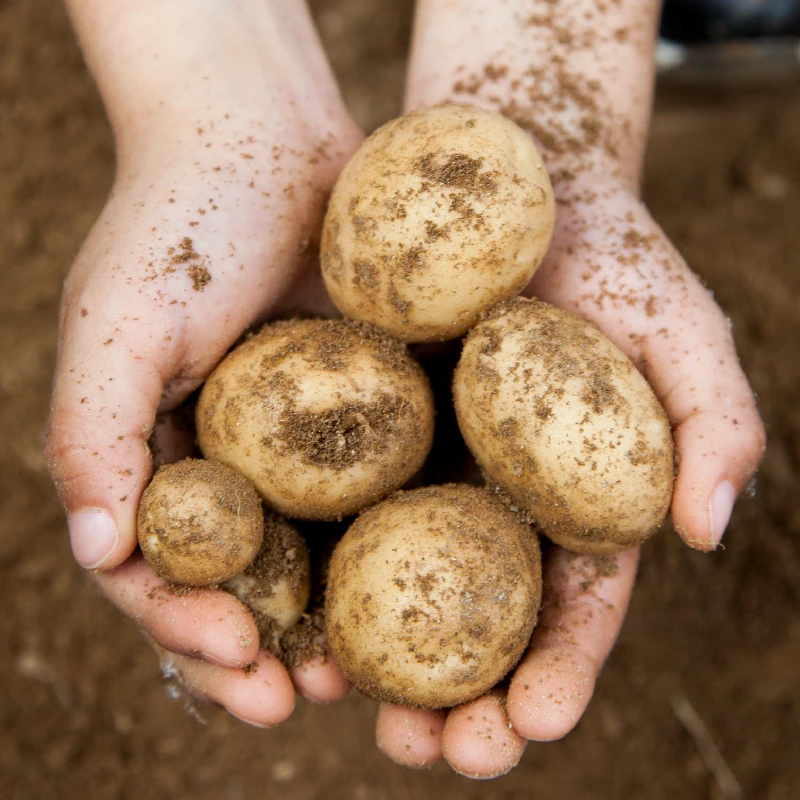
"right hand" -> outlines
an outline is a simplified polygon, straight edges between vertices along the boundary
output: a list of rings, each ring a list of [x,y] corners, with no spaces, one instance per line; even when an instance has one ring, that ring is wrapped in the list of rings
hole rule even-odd
[[[49,466],[67,515],[73,553],[109,598],[150,636],[161,653],[165,669],[178,674],[193,694],[225,706],[234,715],[260,727],[279,723],[292,712],[296,691],[323,703],[345,695],[349,686],[330,659],[288,673],[277,659],[259,649],[255,621],[236,598],[219,590],[199,589],[182,598],[159,589],[163,584],[137,552],[136,514],[140,496],[153,471],[148,443],[157,414],[174,410],[200,384],[244,330],[265,317],[293,308],[320,315],[332,312],[321,283],[315,252],[326,198],[342,166],[363,137],[344,109],[304,9],[277,4],[267,41],[260,41],[252,26],[225,19],[226,48],[212,44],[209,54],[181,53],[182,39],[173,40],[169,56],[185,71],[195,60],[203,74],[183,93],[151,106],[145,120],[120,108],[130,100],[108,95],[119,75],[98,75],[118,141],[118,171],[111,195],[67,277],[62,300],[57,364],[46,448]],[[104,66],[92,62],[92,43],[83,42],[96,73]],[[248,677],[243,668],[255,662],[259,669]],[[165,87],[181,82],[164,74]]]

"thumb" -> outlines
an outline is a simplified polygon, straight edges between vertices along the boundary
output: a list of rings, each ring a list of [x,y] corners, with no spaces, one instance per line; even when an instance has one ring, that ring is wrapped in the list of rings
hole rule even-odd
[[[45,447],[47,460],[59,495],[66,512],[72,549],[76,560],[87,569],[116,567],[132,553],[137,544],[136,515],[140,495],[153,469],[147,442],[162,393],[163,381],[155,359],[146,352],[137,352],[127,343],[128,336],[106,316],[100,304],[83,298],[76,303],[65,302],[62,312],[61,343]]]
[[[563,215],[550,259],[534,277],[532,287],[541,298],[577,312],[594,323],[633,359],[650,383],[670,419],[679,463],[671,505],[673,526],[687,543],[700,550],[711,550],[719,545],[736,500],[763,456],[765,436],[752,391],[739,363],[728,321],[707,290],[687,266],[644,207],[625,191],[606,189],[601,211],[578,207]],[[577,227],[591,221],[586,233]]]

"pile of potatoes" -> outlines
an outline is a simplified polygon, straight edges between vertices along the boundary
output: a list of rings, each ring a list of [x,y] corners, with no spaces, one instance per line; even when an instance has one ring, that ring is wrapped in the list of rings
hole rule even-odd
[[[542,578],[538,533],[577,553],[606,554],[636,546],[661,526],[669,506],[673,479],[673,448],[669,422],[649,386],[627,357],[592,325],[577,316],[535,300],[517,297],[545,257],[555,223],[555,201],[545,166],[529,135],[499,115],[466,106],[443,105],[409,114],[384,126],[366,140],[342,172],[331,196],[322,234],[321,265],[326,288],[345,320],[296,319],[268,324],[229,353],[204,384],[196,409],[197,439],[204,458],[161,467],[143,496],[139,511],[139,546],[157,574],[186,586],[222,585],[251,608],[269,647],[299,620],[309,599],[309,549],[289,519],[327,521],[358,515],[338,543],[329,563],[325,607],[328,642],[338,664],[355,686],[374,699],[438,709],[464,703],[488,691],[514,667],[528,645],[541,602]],[[401,490],[420,473],[433,443],[435,408],[429,379],[406,345],[455,339],[466,335],[451,389],[459,428],[485,479],[485,485],[450,484]]]

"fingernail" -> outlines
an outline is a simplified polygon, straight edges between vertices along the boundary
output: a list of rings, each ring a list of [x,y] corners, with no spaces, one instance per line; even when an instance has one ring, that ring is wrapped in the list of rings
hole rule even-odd
[[[735,488],[727,481],[723,481],[714,489],[709,506],[709,512],[712,542],[715,546],[719,545],[729,521],[736,498]]]
[[[266,729],[273,727],[275,727],[271,725],[267,725],[253,721],[244,717],[234,713],[227,708],[229,714],[244,723],[255,728]]]
[[[94,569],[102,565],[114,549],[119,539],[115,523],[109,513],[102,509],[96,508],[85,508],[68,514],[68,525],[72,550],[76,561],[86,569]]]
[[[219,656],[202,651],[197,654],[199,658],[221,667],[237,669],[243,669],[241,663],[227,660]]]

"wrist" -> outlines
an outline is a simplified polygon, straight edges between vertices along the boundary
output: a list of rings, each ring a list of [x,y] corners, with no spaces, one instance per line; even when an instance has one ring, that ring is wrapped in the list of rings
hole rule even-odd
[[[322,129],[346,115],[334,78],[318,40],[305,4],[300,1],[265,0],[248,4],[202,0],[176,0],[166,5],[160,0],[139,0],[135,3],[113,0],[99,4],[91,0],[66,0],[88,64],[98,84],[121,153],[138,150],[174,131],[185,139],[191,131],[222,129],[228,136],[236,133],[234,126],[262,125],[278,116],[291,116],[293,124]]]
[[[650,115],[654,71],[653,51],[659,7],[659,0],[623,0],[601,4],[593,0],[510,0],[502,5],[483,0],[465,0],[457,5],[444,0],[420,0],[415,30],[408,96],[409,107],[434,104],[447,99],[475,104],[501,112],[530,132],[539,143],[552,176],[568,179],[581,173],[616,175],[633,187],[638,184]]]
[[[184,96],[178,105],[141,115],[131,125],[123,121],[114,128],[118,182],[127,175],[160,176],[177,169],[213,175],[231,184],[242,180],[273,183],[288,171],[297,171],[302,165],[310,169],[322,161],[333,161],[342,153],[348,153],[363,135],[343,105],[322,97],[313,102],[284,95],[268,104],[254,104],[246,99],[233,97],[198,100]]]

